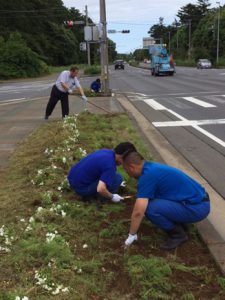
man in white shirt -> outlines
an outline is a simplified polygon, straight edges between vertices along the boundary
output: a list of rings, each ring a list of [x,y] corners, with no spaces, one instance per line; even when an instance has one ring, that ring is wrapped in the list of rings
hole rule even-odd
[[[56,105],[59,100],[61,101],[62,116],[63,118],[68,115],[69,115],[69,104],[68,95],[72,93],[76,89],[78,89],[84,101],[88,101],[81,86],[77,78],[79,68],[72,66],[69,71],[65,71],[61,72],[54,85],[52,88],[50,97],[46,108],[45,119],[48,119],[54,109]]]

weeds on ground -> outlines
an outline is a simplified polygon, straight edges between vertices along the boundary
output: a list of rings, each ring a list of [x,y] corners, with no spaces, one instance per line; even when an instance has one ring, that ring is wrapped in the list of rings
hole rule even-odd
[[[109,203],[101,206],[94,204],[85,204],[71,191],[66,178],[70,167],[88,153],[103,147],[113,148],[120,142],[129,140],[135,144],[140,152],[149,160],[150,157],[125,114],[106,116],[95,115],[85,112],[78,116],[67,118],[63,121],[46,123],[30,136],[20,147],[9,164],[0,183],[1,204],[0,217],[0,253],[1,257],[0,266],[1,270],[0,279],[0,299],[9,300],[84,299],[118,299],[122,300],[135,299],[196,299],[212,299],[211,295],[215,291],[223,300],[224,294],[224,279],[213,269],[185,264],[180,257],[162,255],[158,249],[159,242],[161,238],[157,231],[153,229],[149,222],[143,222],[143,227],[149,234],[139,233],[139,242],[126,253],[122,247],[128,231],[130,214],[132,207],[132,203],[126,202],[118,204]],[[120,169],[128,185],[121,191],[124,195],[135,193],[135,182],[131,179]],[[205,288],[209,296],[202,298],[201,284]]]

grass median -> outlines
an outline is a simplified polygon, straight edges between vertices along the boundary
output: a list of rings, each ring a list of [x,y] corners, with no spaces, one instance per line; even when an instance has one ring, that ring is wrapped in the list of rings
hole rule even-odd
[[[196,230],[192,228],[190,241],[173,252],[164,252],[159,249],[159,245],[164,238],[163,234],[146,221],[142,222],[139,234],[139,241],[128,250],[124,250],[122,246],[128,233],[130,217],[135,198],[118,204],[110,203],[100,206],[96,204],[85,204],[70,190],[66,178],[70,167],[88,153],[103,147],[113,148],[122,141],[129,141],[134,143],[146,159],[153,159],[140,136],[131,123],[126,114],[98,115],[85,112],[77,116],[70,117],[62,121],[51,121],[46,123],[22,142],[12,157],[0,180],[1,207],[0,212],[0,300],[11,300],[33,299],[37,300],[62,299],[74,300],[79,299],[177,299],[189,300],[196,299],[225,299],[225,279],[221,276],[205,246],[199,239]],[[120,167],[128,185],[119,192],[124,195],[134,195],[136,190],[136,182],[128,177]]]

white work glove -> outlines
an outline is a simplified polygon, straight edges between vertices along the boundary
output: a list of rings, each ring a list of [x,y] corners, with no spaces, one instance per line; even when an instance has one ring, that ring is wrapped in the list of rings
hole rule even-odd
[[[83,94],[82,98],[86,103],[88,100],[86,96],[84,95]]]
[[[70,88],[68,91],[69,94],[72,94],[73,92],[72,88],[71,90]]]
[[[125,242],[125,247],[129,247],[133,242],[138,240],[137,234],[129,234],[128,237]]]
[[[124,199],[124,198],[117,194],[113,194],[112,197],[112,201],[116,203],[119,202]]]

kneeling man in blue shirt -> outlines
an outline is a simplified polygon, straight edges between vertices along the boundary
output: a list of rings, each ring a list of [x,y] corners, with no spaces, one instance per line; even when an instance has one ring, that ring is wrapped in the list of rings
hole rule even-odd
[[[88,201],[92,198],[98,198],[102,200],[106,200],[108,199],[114,202],[120,202],[123,198],[117,194],[119,187],[122,182],[122,176],[117,172],[117,165],[120,165],[122,162],[122,156],[125,152],[129,150],[136,151],[136,150],[133,144],[129,142],[123,142],[116,146],[114,150],[108,149],[101,149],[94,152],[90,154],[85,157],[75,165],[71,167],[69,172],[68,179],[70,185],[73,189],[78,195],[82,196],[84,201]]]
[[[128,175],[138,180],[137,193],[137,198],[133,209],[129,234],[125,242],[125,246],[130,246],[137,238],[137,232],[144,216],[159,228],[165,231],[168,235],[168,239],[161,247],[161,249],[168,250],[174,249],[182,243],[188,240],[187,236],[184,229],[186,224],[200,221],[207,217],[210,211],[210,202],[208,194],[200,184],[183,172],[175,168],[158,163],[145,161],[141,155],[137,152],[132,152],[128,151],[123,157],[123,166]]]

